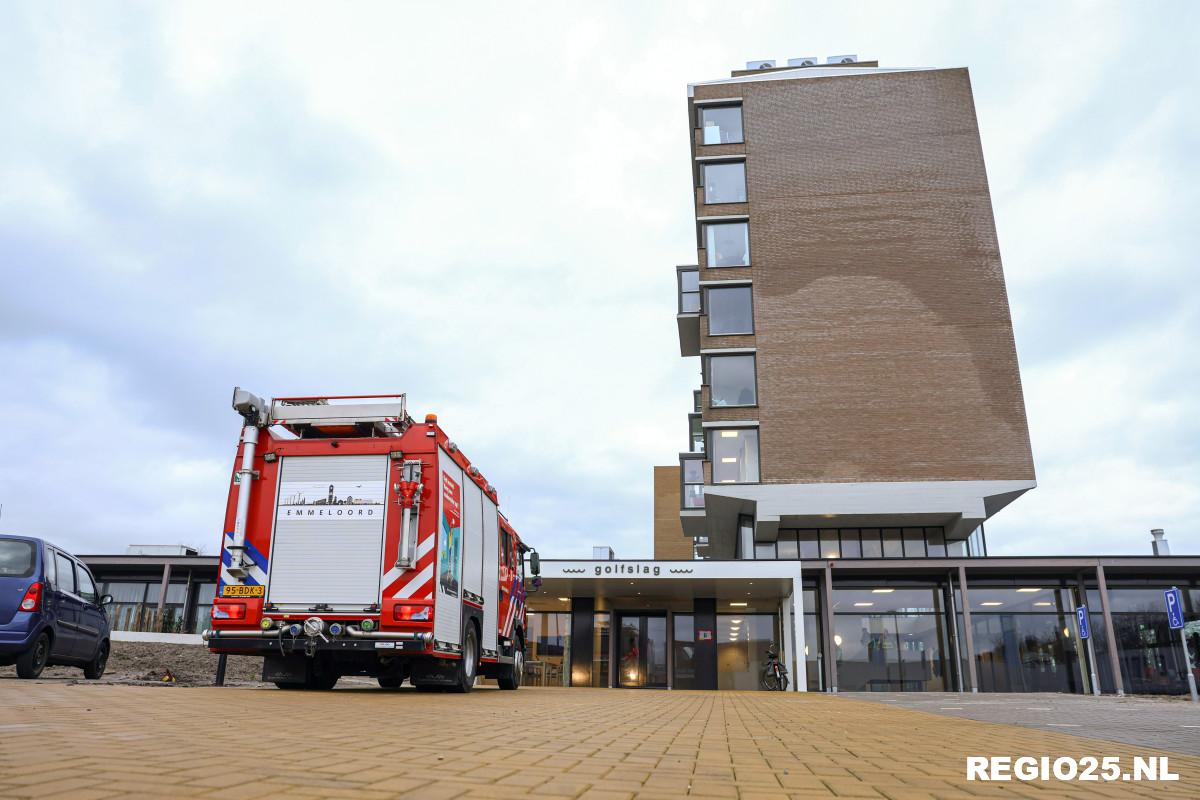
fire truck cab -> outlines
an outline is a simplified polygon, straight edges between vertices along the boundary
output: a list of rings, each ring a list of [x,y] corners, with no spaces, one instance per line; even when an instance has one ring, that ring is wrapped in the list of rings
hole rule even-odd
[[[438,425],[435,414],[418,424],[407,415],[405,395],[277,398],[269,404],[238,387],[232,404],[245,421],[232,476],[221,547],[222,563],[210,628],[202,635],[213,653],[264,656],[263,679],[286,689],[330,689],[344,675],[373,675],[383,688],[397,688],[406,680],[421,690],[470,691],[478,675],[495,678],[502,689],[517,689],[522,680],[526,627],[526,552],[531,574],[538,574],[538,561],[498,509],[497,491]]]

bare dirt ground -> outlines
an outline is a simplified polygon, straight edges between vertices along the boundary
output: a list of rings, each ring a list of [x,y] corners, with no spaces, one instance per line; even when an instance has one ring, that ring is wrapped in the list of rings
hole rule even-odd
[[[117,641],[112,643],[112,650],[103,680],[109,683],[174,683],[180,685],[211,685],[215,677],[218,657],[202,646],[174,644]],[[229,655],[226,673],[226,685],[243,685],[260,684],[262,658]],[[43,672],[42,679],[73,679],[84,680],[81,669],[72,667],[49,667]],[[15,667],[0,667],[0,679],[16,678]]]

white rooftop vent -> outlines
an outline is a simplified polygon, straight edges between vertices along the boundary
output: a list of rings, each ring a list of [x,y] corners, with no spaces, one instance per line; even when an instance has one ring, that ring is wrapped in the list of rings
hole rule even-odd
[[[759,60],[757,61],[750,61],[746,62],[746,69],[751,70],[768,69],[776,67],[776,60]]]
[[[856,63],[859,57],[855,54],[848,54],[846,55],[829,56],[826,61],[827,64],[845,64]]]
[[[803,67],[816,66],[819,62],[818,57],[814,56],[810,57],[806,57],[792,58],[788,59],[787,64],[790,67]]]

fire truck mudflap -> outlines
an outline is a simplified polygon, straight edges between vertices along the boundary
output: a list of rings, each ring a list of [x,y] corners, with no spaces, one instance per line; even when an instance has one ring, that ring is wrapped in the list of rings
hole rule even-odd
[[[523,545],[498,510],[495,490],[445,435],[432,414],[419,426],[406,415],[402,394],[386,402],[360,403],[364,398],[278,398],[270,406],[247,392],[235,389],[234,407],[246,419],[227,509],[220,578],[212,612],[214,625],[203,634],[212,652],[264,656],[263,679],[284,688],[329,689],[344,675],[373,675],[384,688],[396,688],[407,679],[419,688],[444,687],[467,692],[479,674],[496,678],[502,688],[518,688],[522,676],[525,624]],[[275,436],[271,426],[283,426],[293,437]]]

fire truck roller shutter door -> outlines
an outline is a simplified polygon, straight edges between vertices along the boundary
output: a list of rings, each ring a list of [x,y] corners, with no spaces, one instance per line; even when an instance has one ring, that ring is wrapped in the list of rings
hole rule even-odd
[[[266,599],[278,605],[320,605],[360,607],[378,603],[386,506],[388,459],[386,455],[348,456],[290,456],[282,459]]]
[[[485,600],[483,618],[483,628],[481,648],[483,653],[490,656],[498,652],[498,644],[499,576],[499,528],[498,511],[496,506],[486,494],[483,498],[483,541],[482,545],[484,562],[482,594]]]
[[[439,452],[439,462],[437,496],[437,554],[434,586],[435,608],[434,630],[435,648],[454,651],[461,645],[463,529],[462,505],[463,501],[463,472],[444,450]]]
[[[478,601],[482,596],[483,549],[482,508],[483,492],[469,477],[463,485],[463,586],[465,599]]]

